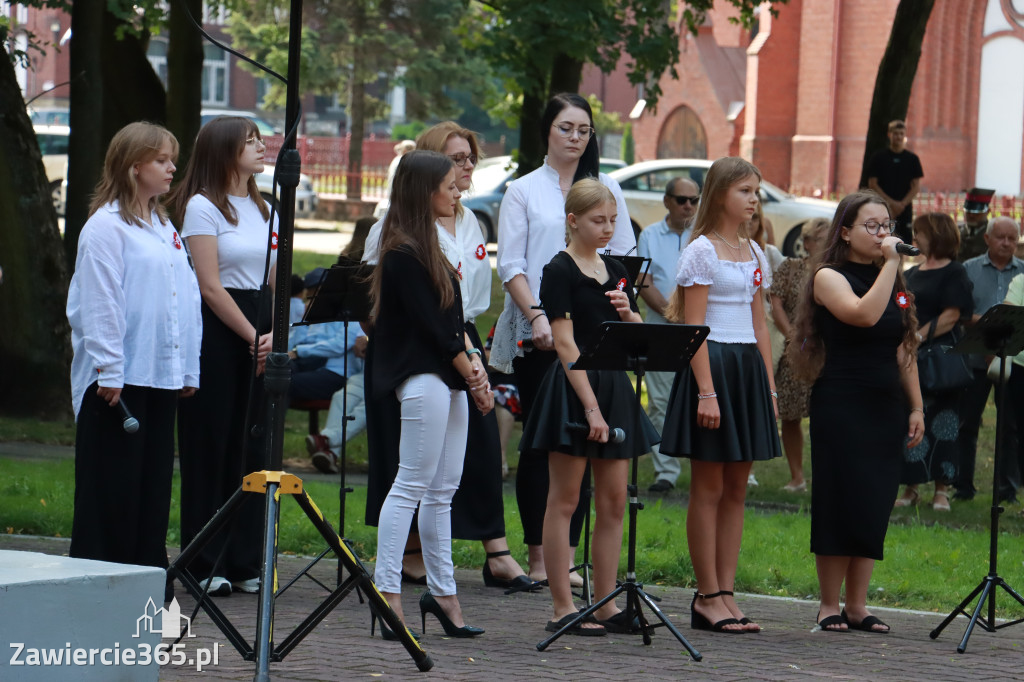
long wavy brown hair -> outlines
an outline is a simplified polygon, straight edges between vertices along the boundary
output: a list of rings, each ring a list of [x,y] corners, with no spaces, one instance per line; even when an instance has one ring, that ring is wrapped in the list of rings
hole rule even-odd
[[[793,337],[786,351],[794,373],[799,379],[809,382],[816,380],[824,364],[826,350],[815,324],[816,315],[821,306],[814,300],[814,276],[822,267],[838,267],[849,261],[850,245],[840,237],[842,228],[852,227],[861,208],[869,204],[887,205],[882,197],[871,190],[862,190],[844,197],[840,202],[830,226],[824,235],[825,246],[810,263],[809,273],[798,305]],[[904,330],[902,345],[907,352],[908,362],[914,362],[917,344],[916,333],[918,327],[913,295],[909,295],[912,304],[901,310]],[[895,298],[897,292],[907,292],[903,269],[899,267],[891,296]]]
[[[445,256],[438,239],[437,228],[431,206],[432,197],[453,167],[452,161],[445,155],[430,151],[415,150],[402,156],[393,180],[390,205],[382,227],[378,264],[371,277],[372,318],[376,318],[379,312],[381,287],[382,263],[387,252],[402,247],[407,248],[425,268],[434,287],[439,296],[442,309],[449,309],[454,303],[455,297],[450,277],[457,272]]]

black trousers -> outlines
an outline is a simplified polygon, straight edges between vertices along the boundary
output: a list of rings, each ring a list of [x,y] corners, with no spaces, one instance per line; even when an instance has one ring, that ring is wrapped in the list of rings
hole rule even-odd
[[[179,408],[178,433],[181,482],[181,539],[183,547],[188,545],[216,512],[239,487],[243,475],[266,468],[269,461],[262,433],[266,425],[266,402],[262,377],[252,380],[252,361],[247,342],[222,323],[204,301],[202,306],[203,334],[200,364],[200,388],[193,397],[182,400]],[[209,577],[222,550],[227,545],[225,556],[216,574],[234,582],[258,577],[262,561],[262,544],[264,521],[264,498],[257,494],[246,494],[244,503],[226,530],[222,530],[194,559],[188,568],[198,579]],[[260,302],[259,291],[228,290],[247,319],[256,326],[259,307],[264,306],[260,327],[261,334],[269,331],[271,323],[269,298]],[[247,417],[259,434],[246,438],[245,428]]]
[[[174,425],[177,391],[128,385],[123,388],[121,398],[139,421],[139,430],[131,435],[123,430],[121,412],[96,395],[98,384],[94,383],[85,390],[76,428],[74,511],[70,557],[167,568],[168,564],[166,545],[174,459]]]
[[[542,545],[543,525],[549,485],[548,459],[546,454],[521,452],[516,478],[516,496],[524,533],[524,543],[528,545]],[[513,362],[514,373],[519,392],[523,424],[527,421],[532,406],[535,402],[540,385],[550,365],[558,361],[557,352],[532,350],[520,358],[515,358]],[[580,502],[570,521],[569,546],[578,547],[589,499],[584,493],[589,485],[590,471],[588,463],[581,485]]]
[[[964,391],[961,404],[961,426],[957,442],[960,458],[960,464],[957,477],[953,483],[957,492],[971,497],[977,490],[974,484],[978,436],[986,403],[993,387],[984,369],[974,369],[974,380]],[[1013,397],[1012,392],[1006,396],[1009,415],[1003,415],[1005,436],[1002,450],[996,454],[1000,459],[1000,479],[997,483],[998,500],[1011,499],[1020,485],[1020,472],[1017,465],[1017,430],[1012,407]]]

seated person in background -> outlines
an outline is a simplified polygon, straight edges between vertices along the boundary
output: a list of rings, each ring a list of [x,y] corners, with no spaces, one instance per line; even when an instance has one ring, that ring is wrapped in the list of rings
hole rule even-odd
[[[319,434],[310,434],[306,436],[306,445],[314,466],[323,473],[338,473],[338,452],[343,442],[347,443],[365,430],[366,422],[364,395],[363,372],[350,375],[343,390],[337,391],[332,398],[326,424]],[[343,424],[345,419],[350,420],[343,436]]]
[[[304,295],[305,291],[305,287],[303,278],[293,273],[290,282],[290,298],[289,323],[293,325],[301,321],[305,310],[305,300]]]

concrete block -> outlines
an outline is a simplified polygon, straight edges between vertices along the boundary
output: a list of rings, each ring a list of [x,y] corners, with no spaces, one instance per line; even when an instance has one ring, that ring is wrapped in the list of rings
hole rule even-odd
[[[100,682],[157,680],[160,670],[154,658],[163,633],[169,634],[173,629],[163,608],[165,571],[157,568],[69,558],[38,553],[0,550],[0,680]]]

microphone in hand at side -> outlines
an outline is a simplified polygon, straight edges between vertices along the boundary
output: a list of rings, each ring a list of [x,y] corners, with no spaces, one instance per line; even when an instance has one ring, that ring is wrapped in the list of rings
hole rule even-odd
[[[895,248],[896,252],[902,255],[913,256],[921,255],[920,249],[910,244],[902,243],[898,243]]]
[[[518,348],[531,349],[536,348],[532,339],[524,339],[518,341],[517,344]]]
[[[135,433],[139,430],[139,421],[131,414],[122,396],[117,404],[123,420],[122,426],[125,432],[130,434]]]
[[[620,428],[609,428],[608,442],[617,444],[624,442],[625,436],[624,430]],[[578,433],[589,434],[590,430],[589,424],[569,422],[565,425],[569,431]]]

